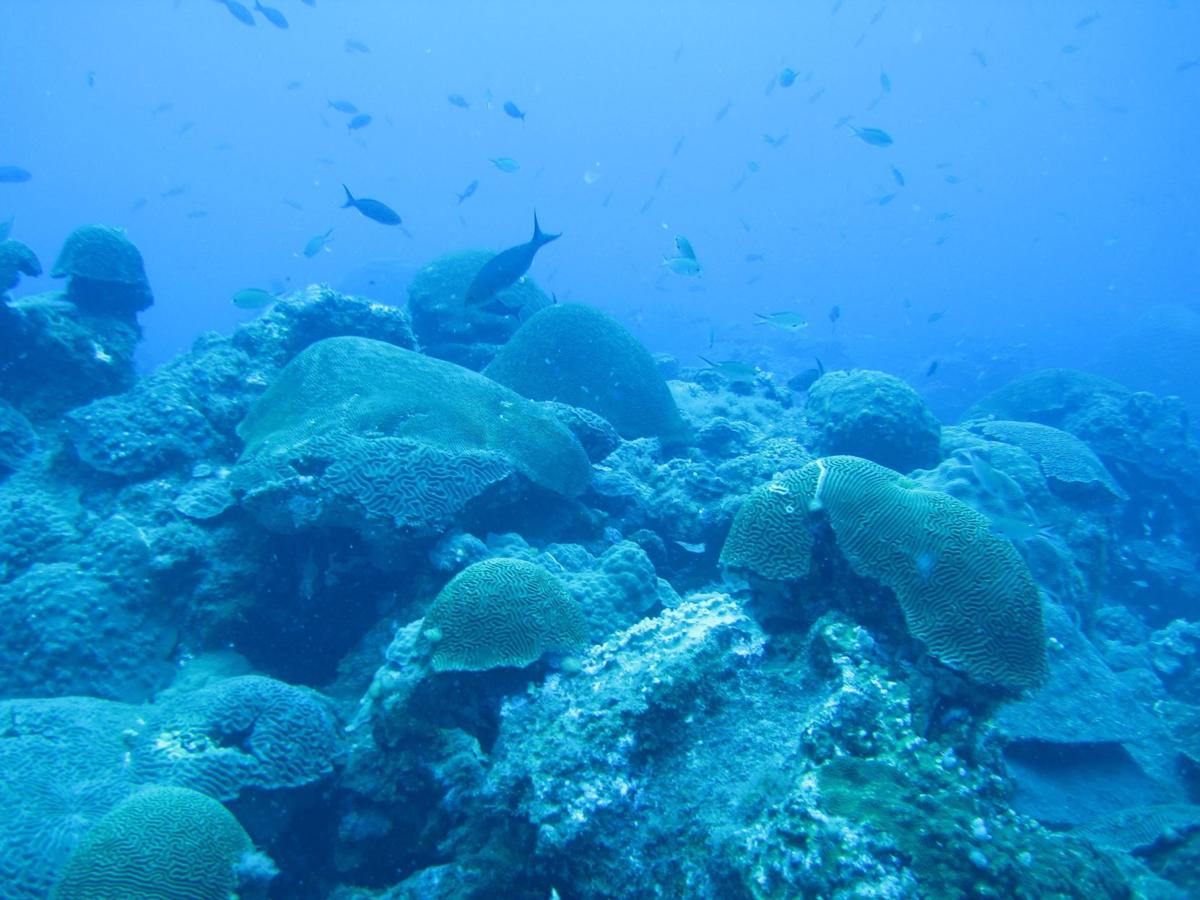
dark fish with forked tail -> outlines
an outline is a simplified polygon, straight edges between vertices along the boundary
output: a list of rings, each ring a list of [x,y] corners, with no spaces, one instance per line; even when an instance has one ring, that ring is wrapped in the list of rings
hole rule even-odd
[[[534,232],[530,241],[507,249],[498,254],[482,266],[469,287],[465,299],[468,304],[482,304],[501,291],[517,282],[529,269],[536,253],[540,247],[560,237],[561,233],[548,235],[541,232],[535,212],[534,219]]]
[[[344,184],[343,186],[347,199],[342,208],[354,208],[367,218],[385,225],[400,225],[402,221],[400,216],[388,206],[380,201],[368,198],[355,198]]]

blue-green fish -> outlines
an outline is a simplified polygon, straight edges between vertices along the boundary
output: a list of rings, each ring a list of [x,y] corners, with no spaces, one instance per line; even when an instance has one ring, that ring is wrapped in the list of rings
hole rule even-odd
[[[458,94],[452,94],[447,97],[448,102],[452,105],[456,107],[464,110],[469,108],[469,102],[462,96]]]
[[[343,186],[347,199],[342,208],[356,208],[363,216],[385,225],[400,225],[402,221],[400,216],[388,206],[380,201],[368,198],[355,198],[344,184]]]
[[[479,182],[477,179],[471,181],[466,187],[462,193],[458,195],[458,202],[460,206],[464,201],[474,195],[479,186]]]
[[[356,114],[358,110],[357,106],[352,102],[344,100],[327,100],[328,106],[339,112],[347,114]]]
[[[365,127],[371,124],[373,117],[369,114],[361,113],[352,117],[347,126],[349,130],[357,130]]]
[[[698,261],[694,250],[688,239],[682,235],[677,235],[675,239],[676,248],[678,252],[677,256],[664,258],[662,265],[666,266],[674,273],[691,277],[698,277],[702,275],[702,268]]]
[[[537,252],[544,245],[560,237],[562,233],[546,234],[541,231],[535,211],[533,237],[527,242],[504,250],[486,262],[476,275],[468,289],[465,300],[466,304],[482,304],[501,291],[517,282],[528,271]]]
[[[356,39],[347,39],[344,43],[344,48],[346,52],[350,54],[357,53],[365,54],[370,53],[370,48],[363,42]]]
[[[894,164],[891,168],[891,172],[894,180],[899,187],[904,187],[906,183],[906,179],[902,173]]]
[[[778,82],[781,87],[786,88],[792,86],[795,82],[797,78],[797,74],[792,68],[785,68],[778,74]]]
[[[524,121],[525,117],[525,113],[512,101],[506,101],[503,105],[503,111],[510,117]]]
[[[502,157],[498,158],[493,158],[489,160],[499,171],[507,173],[516,173],[520,168],[519,163],[514,159],[507,157]]]
[[[879,147],[887,147],[893,145],[893,139],[886,131],[876,128],[859,128],[852,125],[848,125],[854,135],[868,145]]]
[[[237,292],[233,296],[233,304],[242,309],[260,309],[274,302],[276,298],[275,295],[266,290],[259,288],[249,288]]]
[[[306,258],[313,258],[323,250],[327,245],[331,234],[334,229],[332,227],[325,232],[315,236],[305,243],[303,254]]]

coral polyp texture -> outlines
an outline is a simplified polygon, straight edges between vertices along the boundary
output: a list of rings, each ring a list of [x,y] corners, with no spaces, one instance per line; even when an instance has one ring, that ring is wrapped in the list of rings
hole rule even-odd
[[[501,558],[474,563],[453,578],[439,594],[424,621],[425,635],[435,644],[431,663],[435,670],[484,670],[502,666],[523,667],[536,661],[548,652],[569,653],[580,648],[587,639],[588,624],[578,604],[559,580],[538,565],[520,560]]]
[[[32,250],[22,242],[11,239],[0,240],[0,295],[18,285],[21,275],[35,277],[42,274],[41,264]]]
[[[1046,668],[1046,646],[1040,599],[1029,569],[1011,543],[993,534],[988,519],[948,494],[922,489],[895,472],[858,457],[836,456],[818,459],[784,479],[760,487],[737,515],[722,553],[722,562],[770,579],[797,579],[809,574],[802,558],[812,549],[811,529],[825,516],[839,548],[856,573],[879,582],[895,594],[910,634],[922,642],[933,656],[981,684],[1018,692],[1042,682]]]
[[[483,374],[533,400],[551,400],[589,409],[605,417],[624,438],[657,437],[672,445],[687,441],[688,432],[673,399],[649,352],[618,322],[596,308],[576,304],[551,305],[532,316],[499,351]]]
[[[818,449],[825,455],[839,454],[860,456],[902,472],[936,465],[939,459],[940,425],[920,395],[901,379],[886,373],[866,370],[828,372],[809,387],[805,409],[809,422],[819,432]]]
[[[130,314],[149,308],[154,302],[141,254],[123,230],[101,225],[86,225],[75,229],[67,238],[51,270],[52,277],[70,277],[67,296],[81,307],[95,313]]]

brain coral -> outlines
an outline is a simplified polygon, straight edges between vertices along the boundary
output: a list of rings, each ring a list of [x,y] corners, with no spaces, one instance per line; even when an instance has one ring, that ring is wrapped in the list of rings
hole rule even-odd
[[[811,385],[807,395],[806,412],[809,422],[820,432],[819,451],[823,454],[844,454],[860,456],[901,472],[936,465],[939,460],[940,425],[918,393],[903,381],[887,373],[865,370],[829,372]]]
[[[970,429],[992,440],[1018,446],[1037,460],[1045,476],[1066,485],[1084,487],[1098,487],[1113,497],[1124,500],[1129,496],[1117,483],[1101,461],[1084,442],[1069,433],[1050,426],[1028,422],[986,420],[969,425]]]
[[[71,856],[52,894],[53,900],[106,900],[110,898],[160,898],[164,900],[229,900],[237,886],[235,867],[242,856],[253,849],[250,839],[235,817],[217,801],[187,788],[154,787],[136,793],[120,803],[88,831]]]
[[[1017,691],[1041,683],[1046,672],[1045,637],[1040,600],[1030,572],[1011,543],[992,534],[988,519],[948,494],[920,489],[896,473],[864,459],[845,455],[818,459],[783,480],[760,487],[739,512],[722,553],[722,561],[767,577],[802,578],[808,569],[800,560],[811,547],[811,516],[824,512],[843,554],[857,574],[877,580],[896,595],[910,633],[925,644],[932,655],[980,683]],[[779,490],[778,483],[787,490],[780,498],[762,496]],[[778,528],[788,529],[788,537],[778,537]]]
[[[242,458],[285,455],[302,442],[334,432],[401,438],[428,447],[456,453],[484,451],[501,455],[533,483],[569,497],[581,493],[590,479],[590,465],[581,446],[565,427],[528,400],[467,369],[382,342],[356,337],[337,337],[315,342],[291,360],[237,428],[247,447]]]
[[[501,666],[523,667],[539,659],[545,652],[571,652],[587,640],[588,626],[580,608],[561,582],[541,567],[521,560],[501,558],[481,561],[464,569],[441,590],[424,621],[425,634],[435,643],[432,665],[435,670],[484,670]]]
[[[53,277],[71,277],[67,295],[79,305],[99,312],[137,312],[152,306],[153,298],[145,272],[141,254],[122,230],[101,225],[87,225],[75,229],[68,237],[51,271]]]
[[[553,305],[533,315],[499,351],[485,370],[485,375],[531,399],[557,401],[591,410],[608,419],[624,438],[657,436],[668,444],[687,441],[687,429],[650,353],[618,322],[596,309],[579,304]]]
[[[481,268],[495,255],[489,250],[470,250],[443,255],[422,268],[408,286],[408,307],[414,329],[426,353],[478,370],[493,356],[497,347],[509,339],[520,324],[521,315],[529,315],[549,305],[551,300],[527,277],[497,294],[493,303],[467,306],[465,299],[470,284]]]

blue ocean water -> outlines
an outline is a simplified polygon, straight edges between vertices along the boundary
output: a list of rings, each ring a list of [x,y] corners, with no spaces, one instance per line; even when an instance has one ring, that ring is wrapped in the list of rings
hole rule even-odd
[[[234,848],[189,870],[215,896],[376,897],[1197,896],[1200,823],[1200,299],[1196,98],[1200,92],[1200,6],[1189,2],[643,4],[181,0],[9,3],[0,68],[0,533],[0,797],[0,897],[146,897],[172,877],[94,848],[129,832],[164,835],[141,849],[167,872],[203,855],[163,822],[194,815]]]

